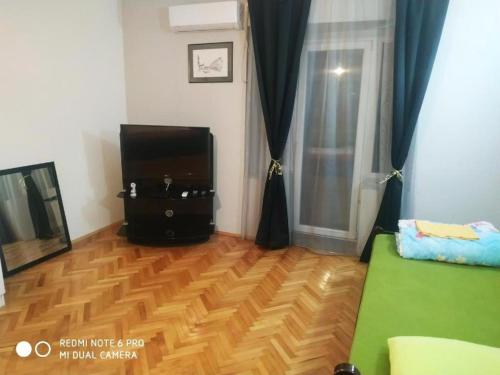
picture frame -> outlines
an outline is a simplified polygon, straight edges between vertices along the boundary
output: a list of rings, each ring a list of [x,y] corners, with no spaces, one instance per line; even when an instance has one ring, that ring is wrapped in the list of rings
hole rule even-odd
[[[3,270],[4,277],[10,276],[65,252],[69,251],[72,247],[60,189],[54,162],[43,163],[7,169],[0,171],[0,206],[2,230],[0,234],[0,259]],[[6,207],[11,209],[6,211]]]
[[[188,44],[188,59],[189,83],[214,83],[233,82],[233,42],[221,42],[217,43]]]

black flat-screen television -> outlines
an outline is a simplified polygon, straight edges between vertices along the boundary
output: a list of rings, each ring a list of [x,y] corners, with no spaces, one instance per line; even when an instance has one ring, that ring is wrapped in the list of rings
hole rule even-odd
[[[165,178],[172,179],[172,186],[200,186],[212,188],[212,140],[209,127],[194,127],[147,125],[127,125],[121,125],[120,139],[121,145],[122,169],[124,185],[128,186],[132,182],[142,186],[152,187],[163,184]]]

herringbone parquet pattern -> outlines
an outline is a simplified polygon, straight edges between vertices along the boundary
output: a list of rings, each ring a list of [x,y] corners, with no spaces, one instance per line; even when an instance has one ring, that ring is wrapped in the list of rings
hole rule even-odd
[[[331,374],[335,363],[347,360],[366,268],[354,258],[317,255],[300,248],[264,252],[251,242],[224,236],[215,236],[207,243],[188,247],[168,248],[151,248],[132,245],[108,231],[89,243],[6,280],[7,306],[0,310],[0,374],[66,375],[79,374],[169,374]],[[137,350],[138,359],[59,359],[60,338],[85,338],[144,339],[145,346]],[[52,353],[46,358],[35,357],[19,358],[13,348],[21,339],[34,343],[42,339],[52,343]]]

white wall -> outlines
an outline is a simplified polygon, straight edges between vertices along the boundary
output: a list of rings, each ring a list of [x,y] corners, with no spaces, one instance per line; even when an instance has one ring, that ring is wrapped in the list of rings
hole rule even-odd
[[[488,220],[500,228],[500,3],[496,0],[451,0],[438,52],[417,127],[418,131],[414,140],[412,157],[408,162],[405,182],[406,188],[403,211],[405,217],[422,218],[445,222],[465,223],[478,220]]]
[[[209,126],[215,138],[215,179],[216,199],[215,220],[217,230],[234,233],[240,233],[244,146],[245,86],[243,81],[244,69],[244,31],[212,31],[175,33],[170,31],[168,21],[168,5],[198,2],[200,1],[149,0],[124,0],[124,44],[125,56],[128,118],[130,123],[193,126]],[[188,83],[188,43],[225,42],[233,41],[233,83]]]
[[[71,237],[75,238],[96,230],[122,218],[122,202],[114,196],[121,188],[121,179],[119,145],[119,124],[126,121],[126,111],[120,1],[116,0],[71,0],[31,0],[15,1],[0,0],[0,169],[55,160]]]

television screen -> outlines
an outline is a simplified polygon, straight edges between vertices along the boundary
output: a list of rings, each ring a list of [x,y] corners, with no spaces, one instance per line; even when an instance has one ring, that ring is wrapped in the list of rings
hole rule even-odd
[[[173,185],[212,186],[211,140],[209,128],[203,127],[160,126],[144,125],[122,125],[120,134],[122,155],[122,167],[124,183],[128,184],[132,181],[144,186],[162,183],[165,178],[171,178]]]

